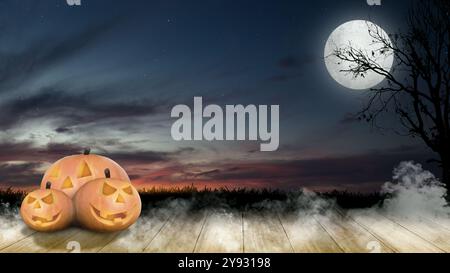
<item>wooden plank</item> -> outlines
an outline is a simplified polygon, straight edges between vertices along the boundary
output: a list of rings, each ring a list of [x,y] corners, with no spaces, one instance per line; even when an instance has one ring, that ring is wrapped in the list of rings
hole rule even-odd
[[[284,253],[295,252],[285,232],[277,214],[273,213],[265,213],[249,212],[243,214],[244,216],[243,220],[244,228],[243,235],[244,233],[244,252],[253,253]]]
[[[434,222],[422,217],[405,217],[396,215],[392,215],[386,214],[385,217],[396,223],[400,225],[411,232],[424,239],[443,251],[450,252],[450,231],[435,223]]]
[[[40,233],[38,232],[19,241],[2,250],[2,252],[17,253],[33,253],[46,252],[50,248],[60,243],[73,235],[79,231],[75,229],[68,229],[62,231],[50,233]]]
[[[14,234],[13,236],[10,232],[7,236],[2,237],[0,241],[0,252],[3,252],[3,250],[11,245],[21,241],[33,235],[36,232],[26,229],[18,232],[14,232]]]
[[[380,240],[352,219],[343,214],[334,211],[330,211],[325,215],[318,215],[314,216],[317,220],[343,250],[344,252],[351,253],[365,253],[369,252],[384,253],[392,253],[393,251],[386,243]]]
[[[428,217],[425,219],[427,219],[450,231],[450,216],[438,216],[434,217]]]
[[[221,253],[239,253],[243,252],[243,237],[242,214],[235,212],[216,211],[210,213],[201,232],[193,252],[202,253],[214,252]]]
[[[394,222],[385,217],[373,210],[356,210],[352,211],[349,211],[348,215],[357,222],[381,240],[385,242],[393,248],[397,252],[408,252],[429,253],[442,252],[442,250],[420,237]]]
[[[280,215],[282,225],[292,245],[295,252],[302,253],[338,253],[343,251],[340,247],[317,220],[309,214],[301,213],[293,215]]]
[[[156,209],[148,212],[143,216],[140,217],[137,223],[108,242],[104,246],[99,249],[99,252],[143,252],[144,250],[151,242],[173,215],[173,213],[164,209]]]
[[[172,218],[168,222],[164,227],[144,250],[144,252],[163,253],[190,253],[194,251],[196,243],[205,222],[208,213],[204,211],[190,214],[183,213]]]
[[[97,252],[111,241],[120,234],[120,232],[108,233],[100,233],[86,230],[82,230],[77,228],[78,232],[66,238],[57,244],[49,248],[47,252],[51,252],[62,253],[72,252],[72,250],[68,248],[69,245],[74,244],[78,244],[80,248],[80,252],[85,253]]]
[[[91,232],[76,228],[54,233],[37,233],[29,229],[19,220],[8,228],[0,231],[0,252],[72,252],[68,247],[71,243],[79,244],[82,252],[204,252],[293,252],[369,252],[379,247],[380,252],[450,252],[450,231],[447,227],[450,219],[406,218],[394,215],[386,215],[374,210],[358,210],[320,215],[315,214],[277,215],[250,212],[245,214],[221,211],[194,213],[184,213],[173,215],[172,210],[153,210],[139,219],[138,223],[126,231],[106,234]]]
[[[13,244],[25,239],[30,236],[36,233],[36,232],[28,228],[22,221],[17,218],[2,217],[0,220],[2,221],[0,224],[0,251],[8,247]]]

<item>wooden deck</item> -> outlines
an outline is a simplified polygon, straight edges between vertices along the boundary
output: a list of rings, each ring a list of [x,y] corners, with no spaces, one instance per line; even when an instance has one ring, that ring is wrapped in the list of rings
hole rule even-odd
[[[334,210],[326,215],[297,214],[281,215],[276,213],[207,211],[192,213],[171,214],[169,210],[153,211],[150,215],[141,217],[138,223],[128,230],[118,233],[102,234],[89,232],[75,227],[61,232],[48,234],[34,232],[23,226],[14,234],[2,237],[4,230],[0,231],[0,252],[190,252],[227,252],[234,253],[249,252],[253,253],[262,252],[386,252],[450,252],[450,219],[421,218],[411,219],[383,214],[378,212],[361,210],[343,212]]]

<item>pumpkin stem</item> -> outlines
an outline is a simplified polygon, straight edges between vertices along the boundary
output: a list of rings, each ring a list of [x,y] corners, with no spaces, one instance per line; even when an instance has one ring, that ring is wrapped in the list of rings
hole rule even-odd
[[[49,181],[47,182],[46,183],[46,189],[51,189],[51,187],[52,183]]]
[[[111,178],[110,170],[108,168],[104,170],[105,176],[107,178]]]
[[[83,153],[85,155],[89,155],[91,150],[89,149],[91,148],[86,148]]]

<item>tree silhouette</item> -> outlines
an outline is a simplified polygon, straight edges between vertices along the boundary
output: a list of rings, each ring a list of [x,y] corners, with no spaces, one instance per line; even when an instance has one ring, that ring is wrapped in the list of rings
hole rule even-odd
[[[340,71],[344,73],[351,73],[355,77],[364,77],[367,72],[372,71],[387,78],[384,83],[368,91],[368,101],[357,115],[359,119],[367,121],[376,127],[380,127],[377,122],[382,114],[395,114],[402,126],[400,130],[393,129],[396,133],[413,137],[418,137],[433,151],[438,155],[438,159],[432,160],[438,162],[443,171],[442,180],[450,191],[450,127],[449,123],[450,103],[450,72],[449,68],[450,58],[450,0],[432,0],[428,1],[415,1],[408,14],[406,32],[386,35],[376,26],[369,24],[369,33],[378,50],[370,52],[352,47],[351,44],[337,49],[332,54],[340,60],[352,65]],[[393,54],[395,59],[393,67],[389,71],[377,64],[375,56]]]

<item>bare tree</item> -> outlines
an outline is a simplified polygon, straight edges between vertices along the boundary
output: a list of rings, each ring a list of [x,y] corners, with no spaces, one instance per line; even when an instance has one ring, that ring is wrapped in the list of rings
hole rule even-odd
[[[363,77],[370,71],[386,77],[386,82],[368,91],[368,102],[358,114],[359,119],[367,120],[374,126],[378,126],[376,121],[384,114],[395,114],[401,124],[401,130],[396,130],[397,133],[420,138],[433,151],[439,156],[435,161],[439,163],[443,171],[442,180],[450,191],[450,127],[449,123],[450,103],[450,72],[449,68],[450,58],[450,0],[435,0],[423,1],[417,0],[409,12],[406,32],[386,36],[382,30],[370,24],[369,32],[373,43],[377,45],[377,52],[368,52],[353,47],[349,44],[343,48],[337,48],[333,54],[338,59],[352,64],[348,69],[340,70],[344,73],[351,73],[355,77]],[[388,70],[377,63],[373,57],[377,54],[393,54],[395,59],[393,68]]]

